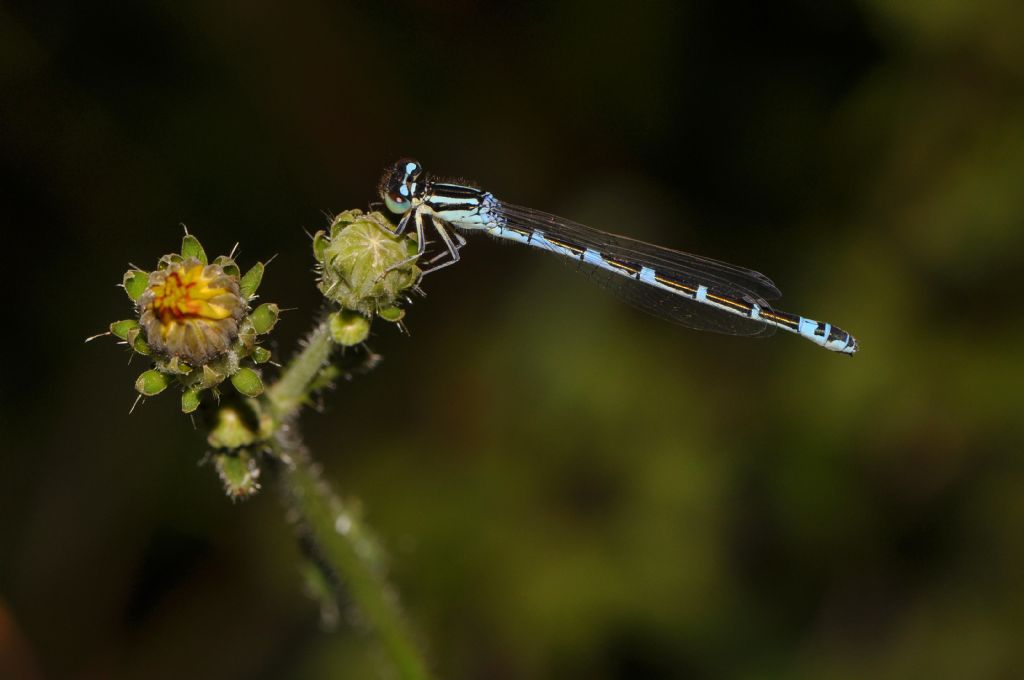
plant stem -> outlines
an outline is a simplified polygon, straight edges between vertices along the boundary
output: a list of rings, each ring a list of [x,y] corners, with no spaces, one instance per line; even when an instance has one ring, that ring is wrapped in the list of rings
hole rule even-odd
[[[310,386],[318,375],[328,364],[334,345],[331,339],[328,324],[324,321],[317,325],[306,339],[302,351],[294,357],[282,373],[278,381],[267,389],[266,396],[271,408],[275,422],[275,428],[291,419],[308,399]]]
[[[291,462],[278,468],[278,476],[301,539],[312,552],[310,559],[336,589],[342,587],[355,603],[368,625],[375,631],[402,678],[409,680],[421,680],[429,677],[425,664],[400,609],[397,598],[386,580],[380,562],[380,552],[371,533],[354,514],[348,511],[331,489],[300,439],[296,428],[289,427],[303,405],[308,402],[315,381],[328,366],[334,345],[326,321],[318,324],[306,339],[302,350],[283,370],[279,380],[266,390],[266,399],[273,417],[273,444],[281,460]]]
[[[380,552],[370,532],[355,515],[346,509],[322,476],[318,465],[311,463],[304,448],[289,446],[289,455],[295,464],[283,468],[280,476],[289,506],[299,514],[299,529],[317,552],[312,561],[321,569],[328,568],[335,573],[325,574],[326,581],[335,583],[339,579],[361,614],[378,636],[401,677],[410,680],[421,680],[429,677],[425,664],[405,619],[400,610],[397,598],[385,578],[380,563]]]

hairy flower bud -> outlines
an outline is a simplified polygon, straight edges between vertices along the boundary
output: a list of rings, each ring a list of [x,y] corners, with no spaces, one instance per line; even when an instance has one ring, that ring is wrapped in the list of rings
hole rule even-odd
[[[136,390],[144,397],[154,396],[176,382],[182,389],[182,410],[190,414],[198,409],[207,390],[219,396],[219,389],[227,380],[244,397],[258,397],[263,391],[262,378],[254,366],[270,361],[270,351],[258,345],[259,337],[271,331],[277,321],[280,311],[277,305],[266,303],[249,312],[264,273],[265,266],[259,262],[243,275],[232,256],[220,256],[211,263],[197,238],[186,233],[180,252],[163,255],[155,271],[130,270],[123,276],[123,287],[136,306],[139,318],[113,322],[109,333],[122,340],[135,352],[151,359],[152,367],[136,379]]]
[[[379,212],[364,214],[356,209],[339,214],[333,221],[329,232],[321,231],[314,236],[314,251],[320,274],[319,288],[325,297],[339,305],[342,309],[358,313],[371,318],[376,315],[388,318],[382,312],[394,309],[404,298],[404,293],[418,281],[421,272],[415,264],[417,245],[413,235],[395,235],[393,226]],[[396,315],[392,312],[389,319],[397,321]]]

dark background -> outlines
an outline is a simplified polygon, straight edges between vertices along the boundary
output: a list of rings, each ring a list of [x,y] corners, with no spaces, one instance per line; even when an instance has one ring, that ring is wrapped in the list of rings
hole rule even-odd
[[[232,4],[197,2],[22,3],[0,5],[0,168],[3,184],[5,323],[0,494],[0,651],[12,673],[53,677],[323,678],[372,676],[384,667],[359,624],[322,633],[315,603],[303,595],[298,555],[274,490],[235,506],[224,497],[210,468],[197,466],[205,445],[168,393],[129,414],[134,376],[146,366],[109,340],[81,342],[132,311],[117,283],[129,261],[145,268],[179,245],[183,222],[216,255],[240,240],[242,268],[276,254],[260,294],[291,309],[275,332],[277,358],[287,357],[319,308],[308,238],[335,211],[367,206],[381,169],[400,155],[414,155],[439,174],[468,176],[504,198],[617,232],[764,270],[787,293],[781,308],[839,324],[858,336],[863,351],[850,361],[786,334],[756,341],[684,331],[633,311],[542,254],[476,237],[458,265],[432,276],[408,317],[411,339],[380,323],[371,343],[386,359],[378,371],[342,386],[303,420],[309,442],[341,493],[358,505],[388,550],[391,576],[440,676],[466,678],[809,677],[1012,677],[1024,666],[1023,318],[1019,285],[1024,258],[1024,5],[1010,0],[816,2],[811,0],[600,4],[582,1],[499,5],[469,2]]]

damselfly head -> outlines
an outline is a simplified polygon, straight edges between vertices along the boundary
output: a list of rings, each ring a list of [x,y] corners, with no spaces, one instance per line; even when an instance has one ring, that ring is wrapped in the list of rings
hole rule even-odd
[[[422,166],[413,159],[403,158],[394,163],[383,175],[379,189],[380,194],[388,210],[396,214],[403,214],[411,208],[413,198],[415,198],[421,190],[416,181],[422,173]]]

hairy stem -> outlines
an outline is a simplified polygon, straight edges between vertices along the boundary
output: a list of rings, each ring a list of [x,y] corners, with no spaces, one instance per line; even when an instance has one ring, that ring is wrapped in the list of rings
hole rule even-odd
[[[335,495],[299,438],[296,428],[290,426],[303,405],[308,402],[319,377],[328,369],[334,347],[327,322],[321,322],[307,337],[301,352],[283,370],[279,380],[267,389],[266,396],[274,421],[273,445],[281,459],[291,464],[279,466],[277,471],[287,505],[309,559],[334,589],[337,598],[350,597],[368,626],[376,633],[401,677],[410,680],[429,678],[425,664],[400,609],[397,597],[386,580],[380,558],[380,552],[370,530]]]
[[[275,422],[278,426],[289,421],[309,398],[310,386],[324,368],[328,365],[334,345],[331,339],[328,324],[324,321],[317,325],[306,339],[302,351],[291,360],[281,375],[278,381],[267,389],[266,396],[271,408]]]
[[[398,603],[395,593],[385,579],[378,546],[369,529],[347,509],[322,476],[318,465],[312,463],[304,446],[287,442],[287,434],[278,438],[278,443],[294,463],[279,470],[286,501],[295,515],[294,520],[302,541],[313,553],[308,557],[324,574],[326,581],[336,588],[344,588],[344,594],[351,598],[367,624],[375,631],[402,679],[415,680],[429,678],[427,669]]]

